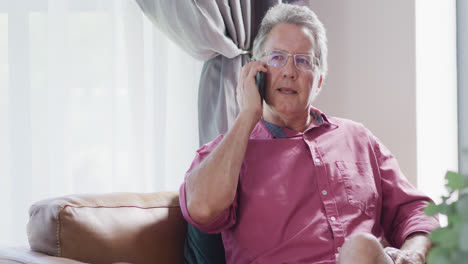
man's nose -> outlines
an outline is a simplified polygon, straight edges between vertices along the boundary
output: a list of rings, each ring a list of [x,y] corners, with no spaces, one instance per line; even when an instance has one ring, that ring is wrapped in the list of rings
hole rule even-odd
[[[283,77],[295,79],[297,76],[297,70],[294,61],[294,57],[289,55],[284,66],[283,67]]]

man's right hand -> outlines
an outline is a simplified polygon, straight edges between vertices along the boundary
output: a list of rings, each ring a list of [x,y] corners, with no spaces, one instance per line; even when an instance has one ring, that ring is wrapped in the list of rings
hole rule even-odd
[[[255,77],[259,71],[268,72],[265,64],[257,61],[249,63],[242,68],[237,87],[237,98],[240,108],[240,112],[233,125],[228,131],[220,142],[208,156],[188,173],[186,179],[185,187],[188,211],[192,219],[199,224],[207,224],[212,221],[221,213],[232,204],[236,194],[240,171],[246,150],[249,138],[252,131],[262,115],[262,107]]]
[[[251,121],[254,126],[262,116],[262,106],[258,89],[255,77],[258,72],[267,72],[266,64],[260,61],[253,61],[243,66],[240,73],[236,90],[237,94],[237,101],[239,105],[240,109],[240,115],[246,115],[252,118]]]

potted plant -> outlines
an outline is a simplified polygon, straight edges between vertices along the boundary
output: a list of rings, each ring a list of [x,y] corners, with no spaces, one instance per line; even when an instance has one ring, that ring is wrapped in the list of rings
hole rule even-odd
[[[438,204],[429,204],[425,209],[425,214],[432,216],[439,213],[447,216],[448,220],[448,225],[434,230],[429,236],[434,245],[427,258],[427,264],[457,264],[468,263],[468,194],[467,190],[468,184],[467,180],[459,173],[448,171],[445,176],[446,182],[445,186],[449,196],[442,196],[442,203]]]

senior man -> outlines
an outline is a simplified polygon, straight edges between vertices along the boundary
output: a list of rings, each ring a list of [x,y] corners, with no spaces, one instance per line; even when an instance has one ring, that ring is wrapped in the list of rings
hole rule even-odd
[[[321,89],[327,70],[327,51],[325,30],[315,14],[308,7],[280,4],[270,9],[262,21],[253,49],[254,61],[244,66],[239,77],[237,96],[240,112],[232,128],[227,132],[199,149],[180,189],[180,201],[183,214],[190,224],[208,233],[221,233],[228,264],[239,263],[423,263],[432,243],[425,235],[438,226],[437,218],[425,216],[422,210],[430,200],[408,183],[389,150],[363,125],[349,120],[327,116],[310,105]],[[266,74],[265,96],[263,105],[254,78],[259,71]],[[383,248],[380,243],[385,238],[392,247]]]

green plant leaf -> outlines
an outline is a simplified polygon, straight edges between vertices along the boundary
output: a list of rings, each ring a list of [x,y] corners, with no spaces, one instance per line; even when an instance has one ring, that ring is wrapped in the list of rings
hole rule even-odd
[[[449,198],[450,200],[450,196],[442,196],[442,203],[446,203]]]
[[[446,186],[450,193],[454,192],[454,191],[463,189],[465,187],[464,180],[463,176],[461,174],[454,172],[448,171],[445,176],[445,178],[447,181],[447,182]]]
[[[440,213],[444,214],[449,216],[455,213],[456,211],[456,204],[454,203],[450,203],[452,204],[440,204],[439,207]]]
[[[468,263],[468,188],[468,177],[464,177],[458,173],[448,171],[445,177],[447,181],[445,186],[450,195],[442,197],[442,203],[438,205],[432,204],[428,205],[424,210],[427,215],[434,215],[438,213],[447,215],[448,221],[448,226],[434,230],[429,236],[434,245],[427,258],[427,264],[455,264]],[[453,201],[449,205],[448,201]]]
[[[453,215],[449,216],[449,225],[452,230],[458,234],[460,233],[464,224],[464,223],[460,216],[456,215]]]
[[[457,247],[457,244],[459,240],[459,234],[452,229],[448,227],[444,227],[446,228],[439,228],[433,231],[429,236],[432,241],[439,247],[447,249],[452,249]]]
[[[434,247],[429,253],[426,259],[427,263],[428,264],[450,264],[450,260],[449,262],[450,257],[450,253],[448,250],[438,247]]]
[[[440,211],[437,205],[433,204],[435,203],[431,203],[427,205],[424,209],[425,214],[429,216],[433,216],[440,212]]]
[[[452,214],[453,211],[456,210],[454,204],[450,204],[442,203],[438,205],[436,205],[432,203],[429,203],[424,209],[424,213],[425,211],[426,215],[432,216],[438,213],[445,214],[443,215],[448,215]]]

